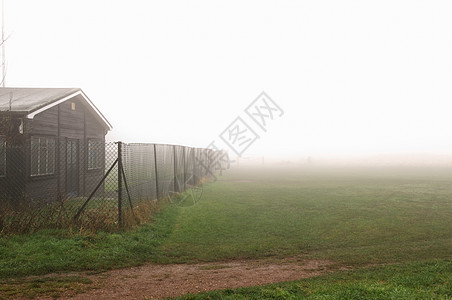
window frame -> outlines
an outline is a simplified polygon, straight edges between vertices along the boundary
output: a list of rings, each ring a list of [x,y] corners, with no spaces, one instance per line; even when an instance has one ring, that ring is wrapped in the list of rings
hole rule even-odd
[[[101,145],[105,143],[104,142],[103,140],[94,138],[89,138],[87,141],[87,171],[103,169],[101,168],[103,167],[102,160],[102,156],[103,158],[102,152],[105,148]]]
[[[36,177],[47,176],[55,175],[57,167],[56,165],[57,145],[57,140],[55,136],[34,135],[36,136],[31,136],[30,143],[30,176],[36,178]],[[45,155],[45,159],[44,166],[45,171],[41,170],[43,154]],[[38,144],[37,153],[34,144],[36,139]],[[35,160],[37,160],[36,165],[36,174],[34,168]],[[43,147],[42,141],[45,140],[45,146]],[[53,142],[53,145],[50,143]],[[45,153],[41,152],[45,151]]]

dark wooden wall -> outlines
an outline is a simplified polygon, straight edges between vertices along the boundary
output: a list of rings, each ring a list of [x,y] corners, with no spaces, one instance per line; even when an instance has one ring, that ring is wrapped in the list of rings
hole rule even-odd
[[[26,154],[23,145],[24,139],[20,129],[22,119],[20,115],[15,115],[8,112],[0,112],[0,135],[5,137],[7,145],[6,152],[6,176],[0,176],[0,202],[7,201],[13,205],[18,204],[23,198],[24,191],[26,182],[25,177],[26,172],[24,163]]]
[[[106,129],[102,123],[98,120],[96,114],[83,99],[75,97],[48,109],[38,114],[31,120],[26,120],[26,135],[30,146],[31,136],[48,136],[55,137],[57,142],[56,161],[56,175],[30,176],[31,154],[27,155],[27,166],[28,178],[26,186],[26,193],[38,197],[48,197],[49,193],[62,197],[66,197],[67,188],[66,183],[66,144],[68,139],[77,140],[79,149],[78,162],[78,191],[80,196],[88,196],[104,175],[105,167],[103,164],[100,169],[88,170],[88,139],[94,139],[100,141],[104,144],[105,140]]]

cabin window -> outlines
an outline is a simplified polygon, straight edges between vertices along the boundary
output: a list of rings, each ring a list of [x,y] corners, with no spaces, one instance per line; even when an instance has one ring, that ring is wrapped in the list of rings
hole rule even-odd
[[[55,159],[56,145],[54,137],[32,137],[31,142],[31,176],[44,175],[50,175],[55,173]]]
[[[89,139],[91,140],[88,140],[88,168],[89,170],[102,168],[102,154],[104,150],[103,143],[102,141],[93,139]]]
[[[0,136],[0,177],[2,177],[6,175],[6,139],[4,136]]]

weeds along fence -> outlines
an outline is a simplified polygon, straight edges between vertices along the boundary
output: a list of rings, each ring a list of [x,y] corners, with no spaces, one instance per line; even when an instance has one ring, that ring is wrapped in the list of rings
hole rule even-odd
[[[229,167],[227,153],[203,148],[194,148],[176,145],[108,143],[93,141],[83,142],[69,139],[58,143],[51,139],[41,138],[31,141],[29,147],[10,147],[1,143],[0,152],[0,234],[27,232],[42,228],[64,228],[73,227],[94,230],[107,230],[128,227],[147,221],[154,211],[161,205],[169,200],[181,202],[181,196],[199,187],[204,181],[214,177],[223,170]],[[183,197],[184,201],[195,201],[189,197]]]

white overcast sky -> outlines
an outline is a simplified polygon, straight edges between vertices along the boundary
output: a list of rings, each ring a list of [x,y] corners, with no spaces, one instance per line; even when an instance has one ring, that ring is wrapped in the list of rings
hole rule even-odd
[[[129,142],[151,142],[181,144],[200,147],[211,143],[238,115],[247,121],[244,109],[264,90],[284,111],[284,115],[269,124],[267,133],[259,132],[260,138],[247,150],[249,154],[327,155],[430,152],[435,153],[452,153],[452,1],[362,1],[296,1],[292,0],[264,1],[99,1],[43,1],[5,0],[5,32],[10,36],[6,44],[7,75],[5,84],[10,87],[81,87],[114,126],[107,139]]]

